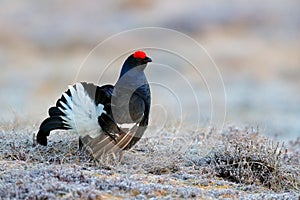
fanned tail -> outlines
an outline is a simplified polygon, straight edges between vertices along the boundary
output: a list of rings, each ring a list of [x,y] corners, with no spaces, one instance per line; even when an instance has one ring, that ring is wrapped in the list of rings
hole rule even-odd
[[[65,126],[61,117],[57,116],[50,116],[44,120],[40,126],[39,131],[37,135],[37,142],[42,145],[46,146],[47,144],[47,137],[49,136],[50,132],[50,131],[58,129],[65,130],[70,129],[69,127]]]
[[[44,120],[40,126],[39,131],[37,135],[37,142],[42,145],[47,145],[47,138],[52,130],[60,129],[65,130],[69,129],[74,130],[79,133],[83,137],[88,134],[92,137],[96,137],[99,132],[100,128],[98,122],[98,118],[102,113],[106,113],[102,104],[96,105],[95,101],[85,89],[86,86],[90,93],[91,88],[96,91],[97,86],[89,84],[83,83],[78,83],[74,86],[69,86],[69,89],[64,93],[63,93],[61,98],[57,101],[56,106],[50,108],[48,112],[50,116]]]

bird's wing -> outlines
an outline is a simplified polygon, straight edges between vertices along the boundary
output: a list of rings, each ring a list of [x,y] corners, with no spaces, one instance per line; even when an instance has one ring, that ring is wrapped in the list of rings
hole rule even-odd
[[[112,118],[102,114],[99,118],[99,123],[104,131],[113,135],[111,136],[108,134],[104,135],[100,135],[95,138],[83,138],[87,141],[83,143],[85,143],[87,147],[89,147],[92,152],[94,158],[101,160],[101,157],[106,154],[112,153],[114,154],[132,148],[140,139],[143,135],[147,127],[148,123],[148,115],[142,117],[142,119],[134,123],[133,127],[129,129],[120,128]],[[149,111],[144,111],[147,112]]]
[[[120,130],[119,134],[120,135],[114,139],[116,140],[113,140],[110,136],[102,134],[95,138],[88,137],[88,136],[82,139],[82,141],[85,145],[87,147],[90,149],[95,159],[100,160],[103,155],[120,153],[124,150],[130,149],[133,145],[132,142],[134,139],[138,131],[142,130],[140,129],[139,128],[137,124],[135,125],[131,129],[125,130]]]

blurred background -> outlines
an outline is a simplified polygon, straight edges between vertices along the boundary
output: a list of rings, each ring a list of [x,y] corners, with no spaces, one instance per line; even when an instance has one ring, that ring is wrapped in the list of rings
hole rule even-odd
[[[121,45],[124,50],[130,41],[134,42],[135,38],[118,42],[97,53],[85,63],[85,67],[78,78],[78,70],[86,57],[96,45],[113,35],[131,29],[151,26],[169,28],[190,36],[203,46],[217,65],[223,79],[227,98],[225,125],[258,127],[265,133],[285,140],[294,139],[300,135],[300,1],[296,0],[277,1],[265,0],[254,0],[250,2],[234,0],[212,2],[208,0],[203,1],[139,0],[109,1],[82,1],[78,0],[68,1],[14,1],[2,0],[0,4],[0,112],[1,127],[19,120],[38,124],[47,114],[47,110],[66,89],[66,86],[77,80],[96,81],[100,84],[113,83],[118,76],[121,63],[129,55],[122,55],[116,62],[116,67],[111,67],[104,79],[99,80],[104,69],[104,61],[108,56],[117,57],[116,51]],[[195,116],[191,113],[195,112],[195,98],[183,88],[173,86],[176,96],[184,96],[181,113],[188,122],[195,118],[208,123],[210,116],[210,101],[205,92],[205,87],[200,82],[194,81],[191,72],[182,66],[175,68],[191,81],[193,89],[199,88],[199,108],[205,111]],[[168,104],[168,98],[152,87],[154,106],[152,116],[153,123],[167,120],[168,109],[160,106],[159,101]],[[175,78],[154,69],[147,69],[150,81],[168,80],[171,85]],[[175,47],[180,47],[196,57],[197,53],[180,41],[175,39],[168,42]],[[152,59],[163,60],[157,52],[149,50]],[[164,64],[169,63],[171,67],[176,61],[165,59]],[[208,59],[203,59],[203,65],[212,65]],[[161,41],[165,39],[153,37],[147,40]],[[220,97],[224,102],[222,88],[219,87]],[[219,78],[214,72],[215,78]]]

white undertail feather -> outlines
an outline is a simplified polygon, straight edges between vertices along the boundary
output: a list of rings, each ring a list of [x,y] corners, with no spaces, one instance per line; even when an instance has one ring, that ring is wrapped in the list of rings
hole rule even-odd
[[[98,136],[101,129],[98,123],[98,118],[102,113],[106,113],[102,104],[96,105],[94,101],[87,93],[81,83],[76,83],[76,90],[74,86],[68,86],[71,93],[71,97],[64,93],[63,94],[66,100],[66,104],[61,102],[62,107],[58,108],[66,115],[61,117],[65,122],[67,126],[76,131],[83,137],[87,135],[94,137]]]

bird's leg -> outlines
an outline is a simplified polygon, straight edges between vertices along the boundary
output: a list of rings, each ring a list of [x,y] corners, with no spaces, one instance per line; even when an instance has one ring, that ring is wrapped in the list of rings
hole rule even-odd
[[[85,150],[86,150],[87,144],[93,139],[88,135],[87,135],[83,137],[81,136],[79,136],[79,142],[78,147],[80,151]]]
[[[78,146],[80,151],[81,151],[84,146],[84,143],[82,141],[82,137],[80,135],[79,140]]]
[[[121,163],[122,160],[124,155],[124,151],[123,153],[122,149],[119,153],[119,162]]]

